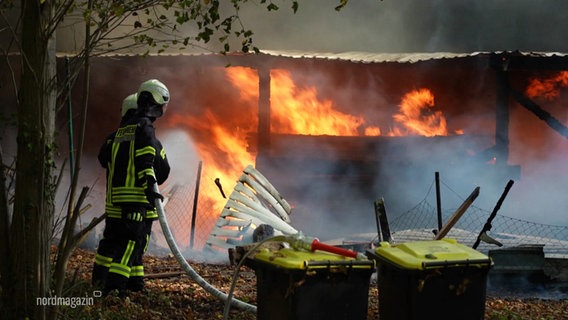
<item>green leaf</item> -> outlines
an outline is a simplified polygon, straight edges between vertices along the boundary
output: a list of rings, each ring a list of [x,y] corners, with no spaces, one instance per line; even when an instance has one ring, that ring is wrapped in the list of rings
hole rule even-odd
[[[298,1],[293,1],[292,5],[292,9],[294,14],[296,13],[299,7]]]
[[[125,11],[125,9],[123,5],[118,5],[120,6],[116,6],[113,8],[113,12],[115,16],[119,17],[123,15]]]
[[[340,4],[335,7],[336,12],[337,11],[341,11],[340,10],[347,5],[348,1],[349,0],[340,0]]]
[[[267,7],[268,11],[275,11],[279,9],[279,7],[273,3],[269,4]]]

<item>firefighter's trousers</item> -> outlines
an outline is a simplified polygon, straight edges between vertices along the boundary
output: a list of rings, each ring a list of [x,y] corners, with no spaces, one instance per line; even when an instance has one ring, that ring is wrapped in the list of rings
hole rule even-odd
[[[147,248],[149,240],[153,220],[149,219],[145,219],[138,221],[128,219],[107,217],[105,221],[105,227],[102,238],[99,243],[92,273],[92,281],[94,286],[99,287],[106,293],[114,290],[118,290],[119,294],[124,294],[126,290],[133,291],[142,291],[144,288],[144,278],[143,255]]]

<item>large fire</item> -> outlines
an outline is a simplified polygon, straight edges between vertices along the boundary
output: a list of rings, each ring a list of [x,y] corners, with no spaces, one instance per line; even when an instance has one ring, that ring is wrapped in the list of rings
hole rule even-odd
[[[317,87],[298,87],[293,81],[289,71],[276,69],[271,71],[271,132],[285,134],[319,135],[358,136],[362,127],[364,135],[373,136],[381,135],[382,130],[378,126],[368,125],[362,116],[347,114],[336,110],[333,100],[320,100],[317,96]],[[434,94],[428,89],[422,88],[408,93],[403,97],[399,107],[400,111],[392,117],[399,126],[395,126],[388,131],[387,136],[419,135],[426,136],[436,136],[447,135],[446,119],[441,111],[431,111],[434,106]],[[229,68],[226,73],[233,85],[240,89],[243,97],[256,101],[258,97],[258,77],[256,71],[248,68]]]
[[[316,87],[302,87],[294,82],[289,72],[285,70],[271,70],[271,132],[279,134],[355,136],[363,135],[372,136],[385,135],[389,136],[416,135],[428,136],[447,135],[446,120],[441,111],[432,111],[435,106],[433,92],[424,88],[408,92],[401,100],[398,112],[393,115],[393,125],[387,130],[383,130],[379,126],[367,123],[363,116],[350,114],[340,111],[331,99],[320,100]],[[195,144],[203,163],[202,177],[212,180],[218,178],[223,184],[227,198],[234,187],[234,183],[246,165],[255,163],[255,155],[247,151],[247,135],[257,131],[258,117],[252,116],[235,128],[234,123],[208,109],[201,117],[178,114],[169,115],[169,121],[171,125],[187,127],[190,133],[201,132],[200,139],[196,139]],[[241,104],[254,106],[254,111],[247,115],[256,114],[258,106],[259,79],[256,70],[240,67],[231,67],[225,69],[227,79],[240,93]],[[203,188],[200,193],[200,207],[207,206],[200,210],[200,217],[207,215],[210,221],[211,229],[226,202],[215,188]]]
[[[550,77],[542,79],[543,78],[533,78],[528,85],[526,91],[527,96],[531,98],[537,97],[543,97],[550,100],[558,96],[560,92],[560,87],[568,87],[568,71],[561,71]]]
[[[315,87],[301,88],[297,87],[291,78],[289,72],[282,70],[275,70],[271,72],[271,124],[272,122],[271,131],[275,133],[289,134],[322,135],[354,136],[358,135],[358,128],[366,121],[360,116],[356,116],[340,112],[334,109],[334,103],[330,100],[318,100],[317,95],[317,91]],[[238,70],[234,70],[228,73],[235,72],[239,72]]]

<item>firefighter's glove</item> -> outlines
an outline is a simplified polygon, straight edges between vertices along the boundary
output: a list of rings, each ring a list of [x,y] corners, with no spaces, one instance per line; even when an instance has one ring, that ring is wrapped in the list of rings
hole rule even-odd
[[[158,199],[162,200],[163,202],[164,198],[161,194],[156,192],[152,190],[146,189],[145,192],[146,197],[150,204],[153,205],[155,204],[155,200]]]
[[[156,182],[156,180],[151,176],[147,176],[147,186],[145,190],[145,194],[147,199],[152,206],[155,204],[155,200],[159,198],[162,202],[165,198],[159,193],[155,191],[153,187]]]

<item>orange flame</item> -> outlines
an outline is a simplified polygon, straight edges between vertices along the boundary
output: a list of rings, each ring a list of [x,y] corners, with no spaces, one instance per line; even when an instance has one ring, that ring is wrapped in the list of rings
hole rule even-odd
[[[402,125],[407,129],[406,134],[402,134],[401,130],[395,128],[393,135],[419,135],[431,137],[432,136],[444,136],[448,134],[446,124],[446,120],[441,111],[432,112],[431,110],[434,106],[434,96],[429,89],[421,89],[412,91],[404,96],[400,105],[400,112],[394,115],[393,118],[396,122]]]
[[[324,135],[333,135],[352,136],[359,135],[358,128],[366,121],[361,117],[343,113],[335,110],[333,101],[329,100],[319,101],[317,95],[317,90],[313,87],[301,88],[296,86],[288,71],[276,69],[271,71],[271,132],[285,134]],[[227,75],[233,85],[240,89],[242,100],[255,104],[258,98],[258,76],[255,70],[239,67],[227,68]]]
[[[352,136],[359,135],[357,128],[365,122],[362,117],[343,113],[335,110],[333,101],[329,100],[320,101],[317,97],[317,91],[315,87],[302,88],[298,88],[292,80],[288,71],[280,70],[273,70],[271,73],[271,102],[272,106],[271,110],[272,122],[271,130],[276,133],[314,135],[329,135]]]
[[[217,114],[208,106],[202,106],[206,111],[201,116],[174,114],[168,116],[169,125],[187,127],[194,138],[196,147],[203,162],[202,174],[203,180],[213,180],[219,177],[228,198],[243,168],[249,164],[254,164],[255,156],[247,150],[247,135],[256,132],[258,121],[257,110],[259,87],[259,80],[256,70],[242,67],[230,67],[225,70],[226,77],[232,85],[238,89],[240,96],[239,106],[252,106],[251,110],[231,110],[231,116]],[[362,116],[343,113],[337,110],[333,100],[319,100],[315,87],[300,87],[295,84],[289,72],[284,70],[271,70],[271,132],[285,134],[356,136],[362,135],[377,136],[382,135],[382,130],[378,126],[366,125],[365,120]],[[401,101],[399,113],[393,116],[395,123],[403,127],[391,130],[386,134],[391,136],[412,134],[428,136],[447,135],[446,120],[440,111],[431,112],[434,105],[434,95],[427,89],[420,89],[406,94]],[[200,207],[207,206],[206,210],[200,209],[200,216],[208,215],[211,228],[226,202],[220,195],[219,191],[214,187],[207,189],[203,187],[200,191]]]
[[[225,196],[229,197],[231,192],[235,185],[240,172],[249,164],[254,163],[254,156],[246,148],[246,134],[253,128],[237,128],[228,126],[219,117],[207,109],[202,117],[189,117],[178,114],[174,114],[169,117],[169,124],[190,127],[191,131],[204,132],[208,139],[196,139],[195,145],[203,164],[199,204],[200,224],[207,227],[209,231],[213,229],[215,221],[223,209],[226,201],[221,195],[221,191],[214,185],[213,181],[218,178],[222,186]],[[202,243],[196,243],[198,247]]]
[[[527,88],[526,93],[528,97],[533,98],[539,96],[543,97],[550,100],[558,96],[560,92],[560,87],[564,87],[568,86],[568,71],[561,71],[553,76],[545,79],[541,79],[537,78],[532,79]]]

